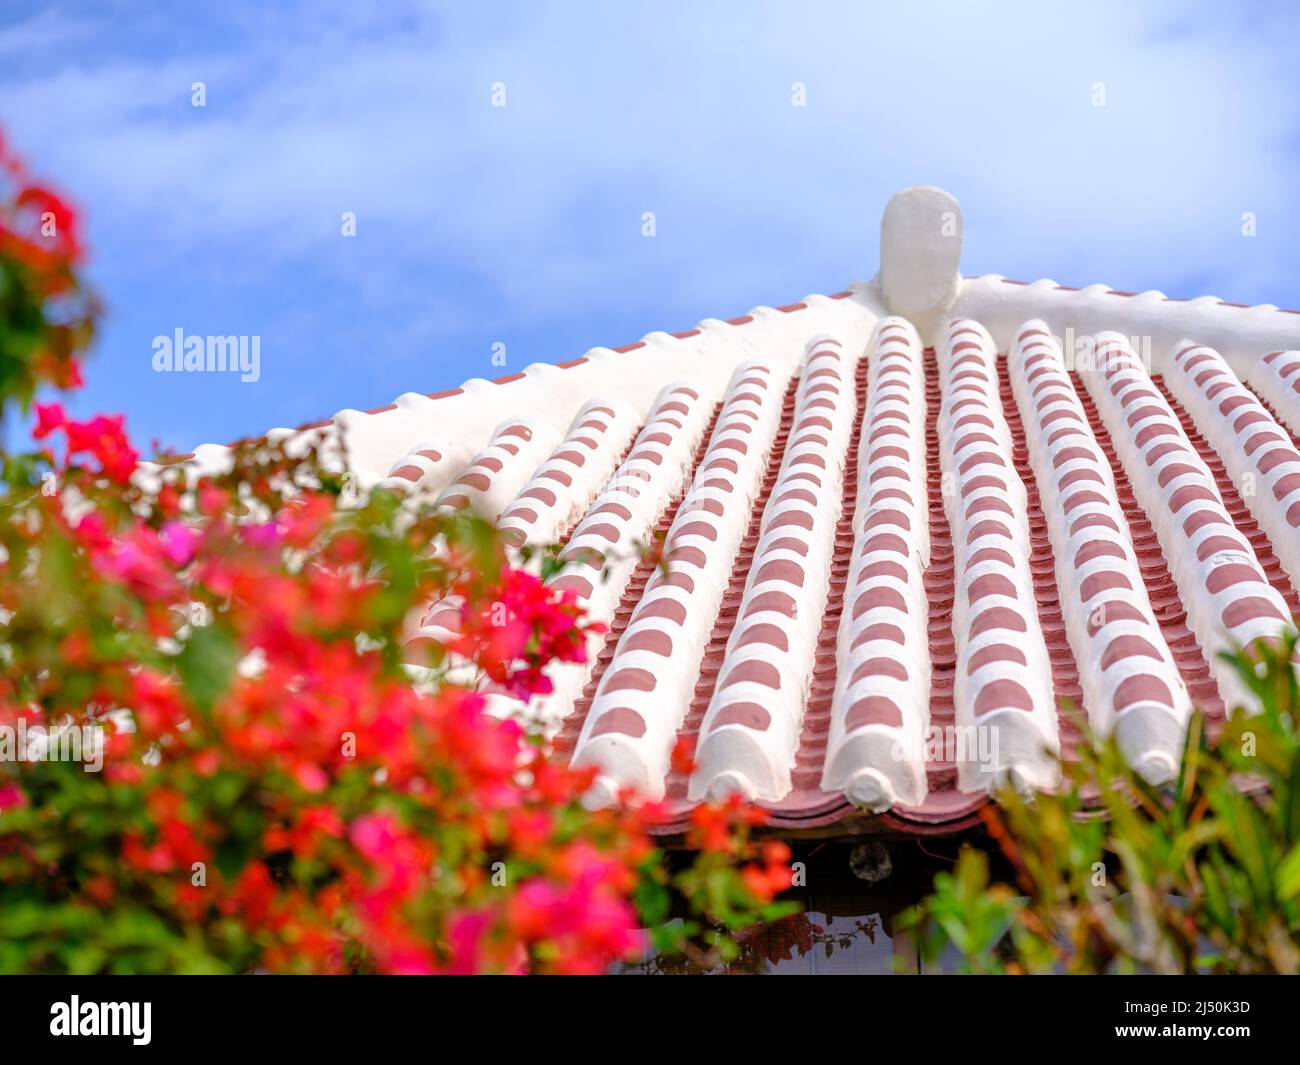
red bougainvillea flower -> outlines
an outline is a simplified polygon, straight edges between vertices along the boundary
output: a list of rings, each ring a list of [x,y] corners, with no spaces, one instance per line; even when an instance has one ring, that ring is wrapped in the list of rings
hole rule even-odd
[[[98,462],[100,473],[120,484],[126,484],[139,461],[139,453],[132,447],[126,434],[123,415],[98,415],[86,421],[79,421],[68,417],[59,403],[35,404],[37,421],[32,434],[39,441],[61,431],[65,434],[66,446],[65,465],[78,455],[88,455]]]
[[[33,437],[38,440],[43,440],[64,426],[67,420],[66,414],[61,404],[56,402],[45,404],[37,403],[34,407],[37,418],[36,424],[33,430]]]
[[[68,455],[86,454],[96,459],[100,466],[100,471],[116,482],[125,483],[133,472],[139,459],[139,454],[130,444],[124,431],[124,419],[122,415],[99,415],[85,422],[67,420],[63,427],[67,436]]]
[[[737,822],[748,827],[757,827],[765,822],[766,814],[760,808],[748,806],[740,796],[733,794],[722,803],[714,804],[703,804],[694,808],[691,813],[691,827],[688,838],[689,845],[704,851],[718,853],[732,853],[737,844],[734,827]]]
[[[670,759],[672,772],[688,776],[695,769],[695,736],[681,736],[674,745]]]
[[[29,237],[35,246],[48,255],[64,259],[74,264],[81,262],[82,250],[78,235],[79,227],[76,212],[65,200],[52,191],[40,185],[28,184],[15,196],[14,205],[20,217],[32,220],[34,234]]]
[[[770,841],[762,847],[762,865],[752,864],[745,867],[741,871],[744,882],[754,895],[764,902],[768,902],[781,892],[790,888],[792,883],[792,872],[789,864],[791,852],[787,844],[777,841]]]
[[[84,252],[80,239],[80,226],[77,212],[65,199],[49,188],[31,180],[23,163],[12,151],[6,141],[0,136],[0,253],[12,255],[48,278],[83,262]]]

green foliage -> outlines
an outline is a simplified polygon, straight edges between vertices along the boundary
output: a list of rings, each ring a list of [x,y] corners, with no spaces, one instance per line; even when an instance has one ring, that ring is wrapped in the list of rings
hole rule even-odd
[[[1080,744],[1079,761],[1063,766],[1064,782],[1056,793],[1024,797],[1006,788],[984,815],[991,835],[1010,867],[1012,884],[995,881],[985,853],[965,847],[954,872],[936,877],[935,891],[908,916],[924,962],[934,965],[947,948],[960,955],[964,972],[1026,972],[1297,973],[1300,969],[1300,694],[1295,669],[1295,634],[1277,646],[1258,644],[1248,653],[1225,655],[1263,704],[1260,714],[1236,714],[1212,742],[1200,713],[1192,718],[1179,778],[1167,788],[1152,787],[1126,765],[1114,742]]]

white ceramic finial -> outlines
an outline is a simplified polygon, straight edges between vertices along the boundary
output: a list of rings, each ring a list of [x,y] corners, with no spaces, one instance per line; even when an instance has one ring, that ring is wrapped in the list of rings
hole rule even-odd
[[[958,293],[961,280],[959,271],[963,228],[961,210],[955,198],[935,186],[915,186],[903,190],[894,195],[886,206],[881,224],[880,287],[890,312],[909,319],[926,338],[954,301]]]

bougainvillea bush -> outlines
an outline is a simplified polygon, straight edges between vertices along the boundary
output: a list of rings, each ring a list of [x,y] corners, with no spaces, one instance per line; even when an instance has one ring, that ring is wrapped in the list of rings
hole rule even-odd
[[[485,715],[477,684],[503,685],[523,694],[546,687],[546,664],[580,657],[587,623],[578,604],[522,570],[493,526],[471,516],[416,509],[382,490],[354,500],[314,453],[294,458],[263,442],[236,448],[229,471],[200,478],[182,462],[142,473],[120,417],[73,418],[56,402],[36,404],[35,451],[5,457],[0,535],[0,972],[597,972],[650,948],[731,952],[737,930],[790,911],[772,899],[790,883],[787,848],[749,840],[759,815],[733,803],[697,811],[690,860],[671,871],[651,832],[658,810],[632,801],[615,810],[587,811],[580,801],[591,777],[568,768],[522,725]],[[56,239],[26,227],[22,193],[0,209],[4,400],[25,403],[39,385],[72,386],[94,323],[71,328],[51,302],[84,290],[75,274],[81,251],[73,217],[52,197],[39,203],[54,214]],[[463,630],[454,648],[435,648],[415,680],[401,657],[408,619],[439,596],[463,603]],[[450,683],[442,659],[453,652],[464,683]],[[67,274],[66,285],[47,290],[47,277]]]

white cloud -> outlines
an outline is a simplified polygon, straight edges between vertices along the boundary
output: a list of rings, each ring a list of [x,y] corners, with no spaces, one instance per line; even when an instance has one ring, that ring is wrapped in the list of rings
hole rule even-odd
[[[742,5],[512,7],[493,26],[478,8],[420,11],[376,24],[359,15],[340,25],[300,9],[291,20],[234,8],[246,36],[236,49],[190,45],[184,54],[84,64],[59,47],[51,70],[6,87],[2,112],[21,140],[117,224],[163,230],[181,254],[212,240],[256,240],[263,263],[311,252],[336,235],[339,211],[353,210],[396,260],[443,255],[491,279],[525,307],[544,303],[555,285],[595,287],[635,271],[640,210],[655,210],[681,289],[736,263],[696,262],[699,246],[752,248],[765,261],[829,254],[866,275],[874,263],[874,227],[887,194],[910,180],[946,183],[963,200],[978,261],[995,269],[998,251],[1022,262],[1032,249],[1043,270],[1078,277],[1114,256],[1100,242],[1120,242],[1143,269],[1160,266],[1172,241],[1205,256],[1217,245],[1216,216],[1284,209],[1289,197],[1276,132],[1295,128],[1297,105],[1286,67],[1260,56],[1258,40],[1232,42],[1213,24],[1170,36],[1167,16],[1093,5],[1069,15],[1028,7],[957,5]],[[191,81],[207,82],[209,107],[187,107]],[[790,82],[808,85],[808,107],[789,106]],[[508,107],[489,107],[489,85],[506,82]],[[1091,106],[1095,82],[1106,83],[1106,107]],[[5,32],[32,38],[37,23]],[[549,280],[538,276],[539,261],[554,265]]]

